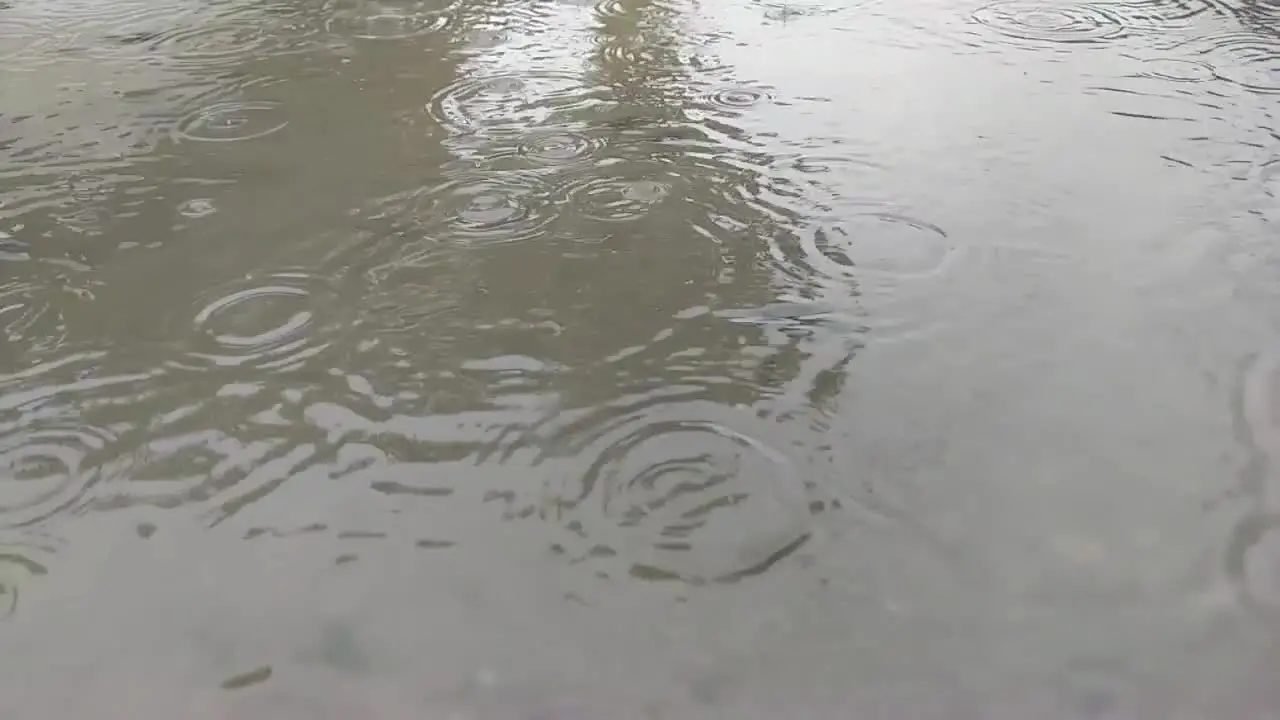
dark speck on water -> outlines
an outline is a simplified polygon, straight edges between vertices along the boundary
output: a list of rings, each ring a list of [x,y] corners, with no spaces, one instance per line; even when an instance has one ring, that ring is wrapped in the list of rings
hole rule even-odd
[[[1280,6],[1264,0],[750,0],[0,0],[0,665],[0,718],[450,718],[488,720],[663,718],[1251,720],[1275,715],[1280,566]]]
[[[271,678],[272,670],[270,666],[264,666],[259,668],[234,676],[225,680],[221,683],[221,687],[225,690],[238,690],[265,682]]]

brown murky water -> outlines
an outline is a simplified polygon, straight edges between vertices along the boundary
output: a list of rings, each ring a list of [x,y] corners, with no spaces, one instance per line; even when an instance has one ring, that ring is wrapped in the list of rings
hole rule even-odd
[[[473,718],[477,720],[640,718],[1020,719],[1273,718],[1280,709],[1280,328],[1280,4],[1244,0],[978,1],[412,0],[0,0],[0,716],[7,718]]]

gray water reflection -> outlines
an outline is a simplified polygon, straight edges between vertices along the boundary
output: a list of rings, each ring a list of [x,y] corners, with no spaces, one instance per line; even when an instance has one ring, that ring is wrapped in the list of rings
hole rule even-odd
[[[1278,437],[1274,235],[1280,156],[1274,109],[1280,74],[1276,7],[1259,1],[686,4],[681,0],[355,0],[181,3],[0,1],[0,507],[0,710],[5,717],[576,717],[1253,718],[1273,712],[1280,596],[1274,489]]]

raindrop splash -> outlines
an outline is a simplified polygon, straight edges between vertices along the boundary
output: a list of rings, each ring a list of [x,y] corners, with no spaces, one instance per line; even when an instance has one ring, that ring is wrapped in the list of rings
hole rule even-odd
[[[583,86],[580,77],[569,73],[531,71],[521,74],[504,74],[460,80],[441,89],[429,102],[428,111],[440,125],[452,134],[464,134],[483,131],[504,132],[522,132],[546,124],[552,117],[572,115],[598,102],[597,92]]]
[[[971,19],[991,32],[1018,43],[1036,46],[1070,43],[1093,43],[1114,39],[1125,34],[1125,28],[1120,19],[1101,6],[1052,2],[1048,3],[1034,3],[1023,0],[1006,0],[983,7],[972,14]]]
[[[179,366],[195,368],[250,366],[269,369],[289,369],[322,352],[329,343],[319,335],[318,316],[330,309],[333,297],[327,284],[318,277],[303,271],[285,271],[251,278],[213,290],[192,318],[195,333],[185,355],[175,363]]]
[[[288,126],[288,120],[282,116],[283,107],[280,103],[269,101],[219,103],[191,113],[178,123],[177,134],[182,139],[199,142],[231,142],[258,139],[278,132]]]
[[[379,217],[398,216],[400,221],[440,243],[454,243],[470,246],[518,242],[538,237],[556,217],[556,208],[547,186],[539,177],[530,173],[507,172],[500,174],[463,173],[428,188],[382,200]]]
[[[786,455],[687,402],[650,403],[619,412],[614,408],[581,414],[551,433],[550,446],[538,463],[587,462],[587,466],[554,474],[567,480],[564,485],[546,488],[533,510],[538,517],[559,522],[571,537],[561,546],[568,561],[611,568],[637,580],[689,583],[732,582],[766,572],[807,543],[813,531],[808,491]]]
[[[360,2],[356,3],[335,3],[326,22],[326,29],[332,34],[364,40],[402,40],[443,30],[449,24],[452,5],[432,2]]]

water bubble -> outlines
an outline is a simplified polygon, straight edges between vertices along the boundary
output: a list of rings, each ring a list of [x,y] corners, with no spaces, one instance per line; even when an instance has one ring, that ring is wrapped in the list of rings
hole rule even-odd
[[[441,89],[429,102],[428,111],[441,127],[457,135],[484,130],[503,130],[518,132],[541,125],[556,114],[569,115],[597,101],[595,92],[583,86],[580,76],[569,73],[530,71],[524,73],[462,79]]]
[[[288,119],[282,117],[283,104],[271,101],[249,101],[245,102],[223,102],[195,111],[184,118],[177,124],[177,134],[184,139],[202,142],[231,142],[261,138],[283,129],[288,125]]]
[[[511,173],[466,175],[449,180],[418,193],[413,199],[410,211],[416,226],[440,241],[476,245],[517,242],[537,237],[557,216],[555,205],[547,187],[539,178],[528,173]]]
[[[31,422],[21,419],[0,425],[0,528],[22,527],[40,522],[73,508],[100,476],[90,460],[93,454],[101,451],[114,441],[114,436],[105,429],[68,422],[54,423]]]
[[[317,332],[316,314],[326,307],[329,299],[326,285],[317,277],[305,271],[283,271],[259,277],[251,277],[213,291],[197,311],[193,319],[195,334],[193,345],[177,364],[196,368],[250,365],[276,369],[292,368],[323,351],[328,344]]]
[[[557,520],[581,540],[582,552],[566,551],[571,561],[610,565],[639,580],[675,580],[688,583],[731,582],[766,571],[805,544],[812,532],[811,509],[804,486],[787,457],[752,436],[710,416],[689,403],[666,402],[607,418],[588,413],[558,432],[559,456],[590,459],[585,469],[566,474],[566,483],[538,501],[540,517]]]
[[[971,15],[973,21],[1006,38],[1038,44],[1097,42],[1116,38],[1124,34],[1125,28],[1120,19],[1101,6],[1055,2],[1037,3],[1024,0],[1006,0],[980,8]]]
[[[340,5],[331,9],[325,28],[331,33],[364,40],[400,40],[427,34],[441,30],[449,24],[452,5],[448,3],[426,2],[361,2],[344,7]]]

